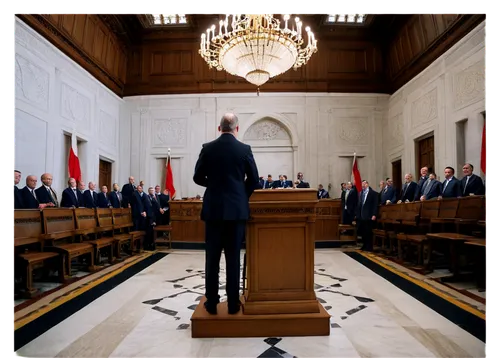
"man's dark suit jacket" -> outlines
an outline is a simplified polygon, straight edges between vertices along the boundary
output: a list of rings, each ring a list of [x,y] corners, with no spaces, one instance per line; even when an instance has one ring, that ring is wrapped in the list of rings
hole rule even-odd
[[[142,203],[144,210],[146,213],[146,221],[150,226],[154,221],[155,223],[155,211],[153,205],[149,196],[149,194],[143,193],[142,199]]]
[[[274,182],[275,181],[271,182],[267,181],[265,183],[265,188],[263,189],[268,189],[273,188]]]
[[[109,208],[111,204],[107,195],[102,192],[101,191],[98,195],[98,207],[101,208]]]
[[[83,195],[84,201],[84,206],[87,208],[95,208],[99,207],[99,205],[98,194],[94,191],[92,196],[90,191],[89,189],[85,190],[85,191]]]
[[[358,192],[356,188],[352,187],[349,192],[349,195],[347,195],[347,201],[345,201],[344,206],[342,207],[343,211],[347,205],[347,212],[352,216],[356,215],[356,211],[358,202]]]
[[[136,186],[129,183],[123,185],[121,193],[122,193],[123,202],[122,205],[124,208],[128,207],[128,204],[131,203],[132,197],[133,192],[134,194],[135,188]]]
[[[169,195],[166,195],[161,193],[159,194],[155,194],[157,200],[159,204],[159,208],[166,209],[167,209],[162,215],[159,211],[156,220],[158,221],[157,224],[160,225],[168,224],[170,221],[169,200],[170,200]]]
[[[207,188],[203,197],[203,203],[201,215],[201,219],[205,221],[214,220],[247,220],[249,216],[249,198],[258,184],[259,178],[251,147],[238,141],[232,134],[223,133],[219,138],[211,142],[204,144],[196,164],[193,179],[196,184]]]
[[[419,182],[418,180],[416,191],[415,189],[415,194],[414,201],[419,201],[421,196],[423,195],[422,187],[428,178],[428,176],[426,176],[423,180],[422,177],[419,177]]]
[[[23,209],[24,207],[23,201],[22,194],[21,190],[16,186],[14,186],[14,193],[15,205],[15,209]]]
[[[53,198],[54,200],[51,200],[47,189],[43,184],[42,186],[41,186],[35,190],[39,203],[44,204],[51,203],[51,202],[55,205],[55,198]]]
[[[409,184],[407,183],[404,184],[401,193],[400,200],[405,203],[407,199],[410,203],[411,202],[415,200],[415,193],[417,189],[417,185],[415,182],[411,181]],[[405,185],[407,186],[405,192]]]
[[[35,209],[39,208],[39,202],[32,194],[30,190],[26,185],[23,189],[21,189],[22,198],[24,206],[23,208],[26,209]],[[35,193],[36,195],[36,191],[35,189]]]
[[[461,179],[462,196],[469,196],[471,193],[475,195],[484,195],[485,193],[485,187],[483,183],[483,180],[478,176],[474,174],[471,174],[471,175],[468,182],[466,187],[467,176]]]
[[[363,205],[362,200],[363,196],[361,191],[359,194],[359,198],[356,217],[357,220],[371,220],[373,216],[377,216],[378,206],[378,194],[369,187],[366,199]]]
[[[113,208],[120,208],[121,206],[120,200],[119,200],[117,192],[113,191],[108,194],[108,198]],[[122,195],[122,203],[123,201],[123,193]]]
[[[444,180],[441,184],[441,188],[440,195],[444,198],[454,198],[461,197],[462,195],[462,191],[461,182],[453,176],[451,180],[450,180],[445,189],[445,182]]]
[[[320,190],[319,189],[317,195],[318,199],[322,199],[329,198],[329,192],[324,189]]]
[[[158,200],[155,195],[153,195],[154,199],[151,198],[148,193],[148,195],[146,196],[149,202],[150,202],[151,210],[153,221],[157,221],[159,218],[161,214],[160,211],[160,204],[158,201]]]
[[[299,184],[298,183],[296,187],[299,188],[310,188],[310,184],[308,182],[304,181],[300,181]]]
[[[431,187],[427,196],[426,195],[426,200],[432,199],[433,198],[437,198],[441,193],[441,184],[438,180],[434,179],[429,185],[431,185]],[[424,195],[423,192],[423,188],[422,191],[422,195]]]
[[[144,208],[143,199],[140,195],[138,191],[134,191],[130,200],[132,216],[137,217],[141,216],[141,213],[145,211]],[[143,193],[143,197],[147,194]]]
[[[381,195],[381,205],[386,205],[386,201],[388,200],[393,204],[397,203],[396,202],[396,192],[393,187],[388,185],[382,190]]]
[[[79,201],[78,199],[81,194],[79,190],[77,189],[76,188],[77,195],[76,197],[73,191],[69,186],[68,188],[67,188],[63,191],[62,196],[61,203],[61,207],[67,207],[65,208],[74,207],[79,207]]]
[[[289,181],[285,181],[285,179],[282,183],[280,180],[275,180],[273,184],[273,188],[281,188],[293,187],[289,183]]]
[[[255,189],[265,189],[265,186],[266,180],[262,179],[259,179],[259,183],[257,188]]]

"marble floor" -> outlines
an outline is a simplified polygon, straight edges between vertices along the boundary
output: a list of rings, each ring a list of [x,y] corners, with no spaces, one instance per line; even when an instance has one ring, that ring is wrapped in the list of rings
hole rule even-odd
[[[315,283],[318,298],[331,315],[331,334],[326,337],[265,337],[257,338],[191,339],[190,318],[204,291],[204,253],[200,251],[175,251],[116,287],[26,345],[17,351],[18,355],[32,357],[485,357],[485,344],[473,336],[340,251],[332,249],[324,249],[315,251]],[[224,296],[224,269],[221,270],[221,296]]]

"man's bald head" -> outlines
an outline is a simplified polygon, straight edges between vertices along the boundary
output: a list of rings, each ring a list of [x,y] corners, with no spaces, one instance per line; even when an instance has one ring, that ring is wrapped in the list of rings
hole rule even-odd
[[[223,133],[237,133],[239,128],[239,124],[238,119],[236,115],[232,113],[225,113],[221,119],[219,127],[219,131]]]

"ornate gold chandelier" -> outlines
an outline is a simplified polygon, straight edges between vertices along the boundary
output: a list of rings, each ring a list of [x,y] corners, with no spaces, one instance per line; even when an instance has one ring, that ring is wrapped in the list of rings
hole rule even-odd
[[[296,69],[308,62],[311,57],[317,50],[317,41],[309,27],[304,28],[308,36],[307,45],[303,47],[305,41],[302,36],[302,23],[297,16],[294,21],[290,21],[290,15],[283,15],[284,24],[282,28],[279,19],[274,18],[272,14],[263,15],[227,15],[224,21],[220,19],[218,33],[214,24],[202,34],[199,52],[210,68],[215,68],[220,71],[225,70],[231,74],[245,78],[249,82],[257,86],[266,83],[269,79],[285,72],[292,67]]]

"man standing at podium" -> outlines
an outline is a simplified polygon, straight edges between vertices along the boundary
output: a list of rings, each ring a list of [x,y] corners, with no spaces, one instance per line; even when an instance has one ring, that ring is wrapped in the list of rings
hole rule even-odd
[[[220,296],[218,295],[219,281],[219,267],[222,250],[224,250],[226,262],[226,289],[229,314],[236,314],[240,308],[239,294],[240,278],[240,249],[245,235],[246,223],[249,217],[249,198],[259,183],[259,178],[257,169],[250,146],[239,142],[236,137],[239,129],[237,117],[232,113],[226,113],[222,118],[218,129],[221,133],[219,138],[211,142],[203,144],[195,169],[193,180],[196,184],[206,187],[201,214],[201,219],[205,221],[206,263],[205,269],[206,273],[206,295],[205,309],[211,314],[216,314]]]

